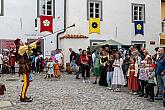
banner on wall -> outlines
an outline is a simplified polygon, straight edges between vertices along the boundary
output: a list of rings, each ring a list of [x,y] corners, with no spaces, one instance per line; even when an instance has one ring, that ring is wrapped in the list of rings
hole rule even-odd
[[[40,32],[48,31],[49,32],[53,33],[53,16],[40,16]]]
[[[100,33],[100,18],[90,18],[89,21],[89,33]]]
[[[135,25],[135,35],[139,34],[144,35],[144,25],[143,21],[134,21]]]

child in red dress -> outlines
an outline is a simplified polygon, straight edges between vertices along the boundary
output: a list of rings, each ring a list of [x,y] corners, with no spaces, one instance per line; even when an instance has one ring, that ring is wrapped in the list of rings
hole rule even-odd
[[[137,93],[139,88],[138,84],[139,86],[138,80],[138,76],[137,78],[138,74],[138,66],[136,62],[136,59],[134,58],[129,59],[131,60],[131,63],[129,67],[128,74],[128,88],[130,91],[131,94],[132,92],[135,96]]]

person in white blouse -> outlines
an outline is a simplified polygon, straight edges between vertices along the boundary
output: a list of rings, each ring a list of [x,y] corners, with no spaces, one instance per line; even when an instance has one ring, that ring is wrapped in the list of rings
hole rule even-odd
[[[118,92],[119,91],[120,91],[121,86],[124,86],[125,84],[125,80],[122,68],[123,61],[122,56],[120,52],[117,52],[116,54],[116,58],[113,65],[114,69],[114,71],[112,83],[114,91]]]

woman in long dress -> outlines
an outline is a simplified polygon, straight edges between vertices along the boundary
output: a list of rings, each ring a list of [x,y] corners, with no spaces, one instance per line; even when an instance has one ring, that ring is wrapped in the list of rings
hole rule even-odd
[[[122,66],[123,62],[121,53],[119,52],[116,53],[116,58],[113,65],[114,69],[113,80],[112,79],[112,84],[114,88],[114,91],[118,92],[119,91],[120,91],[121,86],[124,86],[125,84],[124,73],[123,75]]]
[[[99,79],[101,73],[100,68],[100,55],[96,57],[96,60],[94,64],[94,74],[93,74],[95,77],[95,82],[92,84],[97,84],[97,80]]]
[[[100,59],[100,67],[101,73],[99,83],[100,86],[104,86],[107,87],[108,85],[106,80],[107,78],[107,70],[106,66],[108,62],[109,59],[107,54],[106,51],[102,51],[102,55]]]

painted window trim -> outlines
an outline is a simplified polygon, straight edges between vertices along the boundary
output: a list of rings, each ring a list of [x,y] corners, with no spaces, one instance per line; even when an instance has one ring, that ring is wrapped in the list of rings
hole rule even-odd
[[[92,48],[92,44],[96,42],[99,43],[100,42],[101,43],[107,41],[105,40],[90,40],[90,48]]]
[[[37,0],[37,18],[40,18],[40,1],[42,0]],[[55,0],[51,0],[53,1],[53,10],[52,8],[53,12],[53,18],[55,18]],[[48,14],[48,16],[49,16],[49,15]]]
[[[146,41],[131,41],[131,45],[136,44],[142,44],[144,48],[145,46],[146,48]]]
[[[90,17],[89,13],[90,15],[89,8],[90,8],[89,4],[90,2],[94,2],[97,3],[98,2],[101,6],[100,10],[101,8],[100,15],[101,16],[100,20],[103,21],[103,1],[101,0],[87,0],[87,19],[88,21]]]
[[[0,16],[4,16],[4,0],[0,0],[1,4],[1,10],[0,8],[1,12],[0,10]]]
[[[134,21],[138,21],[139,20],[134,20],[134,6],[143,6],[144,8],[144,20],[140,20],[143,21],[145,24],[146,20],[145,16],[146,18],[145,14],[146,16],[145,8],[145,4],[132,3],[131,6],[132,10],[131,8],[132,14],[132,23],[134,23]]]

